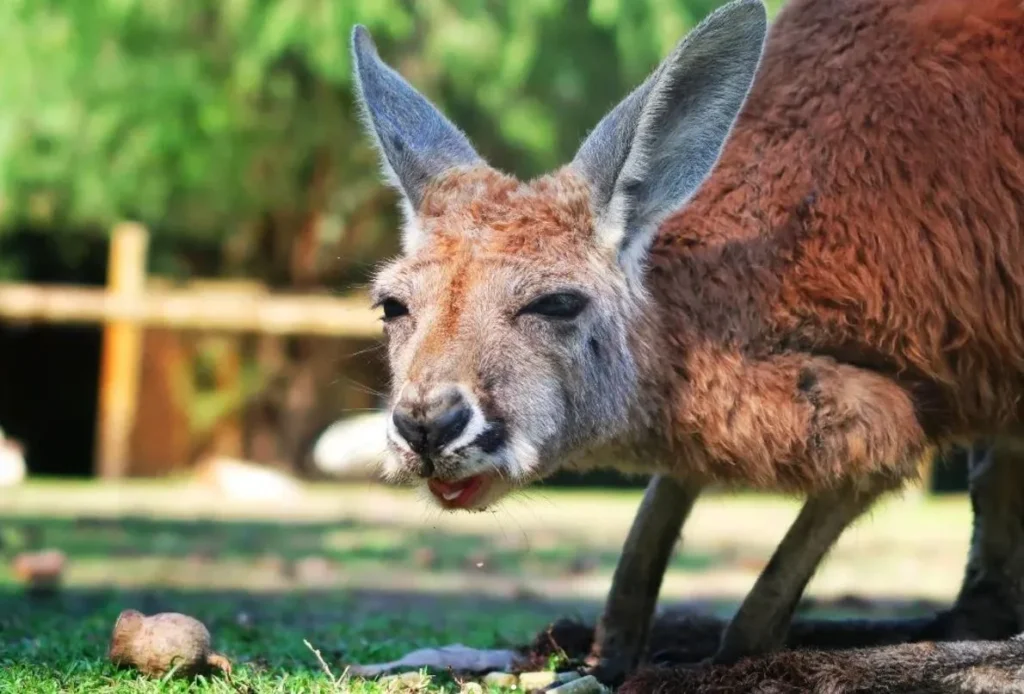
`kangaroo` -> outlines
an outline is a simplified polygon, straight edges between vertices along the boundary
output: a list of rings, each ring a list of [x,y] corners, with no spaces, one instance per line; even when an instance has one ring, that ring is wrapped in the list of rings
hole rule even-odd
[[[356,91],[389,181],[399,190],[404,217],[401,254],[373,278],[373,302],[382,310],[393,385],[385,473],[393,483],[420,481],[444,509],[481,510],[556,470],[614,456],[620,468],[672,480],[681,520],[702,489],[713,483],[802,494],[804,505],[723,635],[713,662],[723,664],[781,647],[795,606],[822,558],[846,528],[878,499],[919,475],[920,460],[948,442],[1021,438],[1024,405],[1024,9],[1018,0],[793,0],[780,12],[766,44],[767,17],[760,0],[736,0],[707,16],[638,87],[598,123],[567,166],[526,183],[488,166],[460,131],[379,57],[367,29],[356,26],[352,38]]]

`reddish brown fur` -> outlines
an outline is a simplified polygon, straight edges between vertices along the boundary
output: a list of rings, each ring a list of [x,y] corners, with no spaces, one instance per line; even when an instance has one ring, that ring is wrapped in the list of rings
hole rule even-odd
[[[606,276],[604,256],[593,245],[594,222],[590,209],[588,184],[568,170],[527,183],[485,167],[451,173],[434,182],[426,192],[415,221],[431,241],[413,257],[398,266],[402,280],[422,284],[426,276],[432,289],[431,301],[437,310],[406,368],[403,378],[414,387],[426,387],[454,368],[484,406],[495,400],[486,380],[496,377],[500,367],[488,366],[509,350],[492,323],[496,315],[507,324],[518,304],[501,295],[501,301],[488,301],[477,314],[469,304],[488,291],[487,282],[502,272],[517,279],[504,288],[521,301],[541,287],[570,278],[592,287],[608,286],[615,281]]]
[[[446,284],[442,302],[443,312],[429,338],[421,348],[426,357],[444,349],[453,334],[465,303],[464,299],[467,286],[475,277],[485,273],[489,257],[502,264],[518,255],[550,257],[554,271],[560,262],[579,256],[579,245],[589,243],[593,227],[586,184],[566,174],[559,177],[546,177],[526,185],[489,167],[480,168],[443,177],[428,188],[418,214],[418,222],[431,237],[430,254],[409,269],[424,263],[444,264]]]
[[[1024,78],[1024,7],[1016,0],[886,2],[882,0],[792,1],[780,15],[770,36],[759,76],[715,172],[689,205],[665,224],[653,247],[649,285],[660,309],[656,344],[658,372],[678,375],[662,395],[679,431],[699,431],[710,454],[703,464],[709,475],[808,490],[841,473],[863,473],[906,462],[927,438],[939,442],[978,433],[1020,434],[1024,387]],[[822,401],[845,410],[810,440],[811,451],[798,445],[809,419],[822,415]],[[811,412],[802,406],[794,386],[802,377],[810,384]],[[772,433],[744,440],[739,431]],[[877,450],[856,449],[859,440]]]

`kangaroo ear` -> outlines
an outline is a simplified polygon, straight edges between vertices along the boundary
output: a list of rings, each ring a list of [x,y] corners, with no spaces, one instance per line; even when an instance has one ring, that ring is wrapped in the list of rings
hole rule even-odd
[[[403,246],[408,253],[420,244],[422,237],[415,222],[415,211],[421,203],[424,191],[428,184],[440,175],[456,167],[479,165],[484,163],[464,134],[446,119],[440,111],[396,72],[381,60],[370,34],[364,26],[358,24],[352,31],[351,42],[357,98],[367,129],[374,137],[388,182],[401,193],[406,222],[403,232]]]
[[[735,0],[710,14],[678,44],[649,78],[603,118],[581,146],[571,166],[589,182],[599,241],[615,253],[630,275],[640,276],[649,245],[661,222],[694,194],[715,165],[750,89],[761,58],[767,27],[766,12],[761,0]]]

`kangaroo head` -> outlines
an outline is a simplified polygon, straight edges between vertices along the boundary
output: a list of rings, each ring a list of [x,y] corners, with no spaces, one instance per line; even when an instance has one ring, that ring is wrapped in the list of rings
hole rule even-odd
[[[654,73],[600,121],[568,165],[535,181],[521,182],[488,166],[463,134],[426,99],[380,59],[368,31],[357,25],[352,36],[356,87],[367,125],[378,147],[387,179],[400,193],[404,216],[401,257],[381,268],[373,284],[374,303],[383,311],[392,379],[386,476],[397,483],[421,479],[443,508],[483,509],[518,487],[549,475],[586,447],[625,433],[638,395],[638,367],[630,341],[631,326],[644,309],[644,264],[649,245],[661,222],[690,198],[712,169],[744,103],[762,54],[767,19],[761,0],[736,0],[711,14],[682,40]]]

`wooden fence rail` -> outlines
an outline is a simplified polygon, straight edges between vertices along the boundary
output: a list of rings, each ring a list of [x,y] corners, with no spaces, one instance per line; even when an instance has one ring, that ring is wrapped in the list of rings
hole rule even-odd
[[[336,297],[313,295],[266,295],[191,289],[171,290],[147,289],[143,294],[118,294],[105,289],[71,286],[0,284],[0,320],[76,324],[128,322],[144,326],[183,329],[287,335],[334,336],[374,339],[382,336],[381,323],[369,307],[369,299],[357,296]]]
[[[97,423],[96,471],[102,478],[119,478],[128,470],[129,443],[137,409],[143,330],[147,327],[175,328],[185,330],[376,339],[382,336],[381,323],[369,308],[369,300],[363,296],[277,295],[259,291],[221,291],[209,285],[200,289],[169,289],[147,286],[146,265],[149,232],[139,224],[127,223],[116,226],[111,236],[106,288],[48,285],[0,284],[0,322],[36,322],[74,324],[100,324],[104,326]]]

